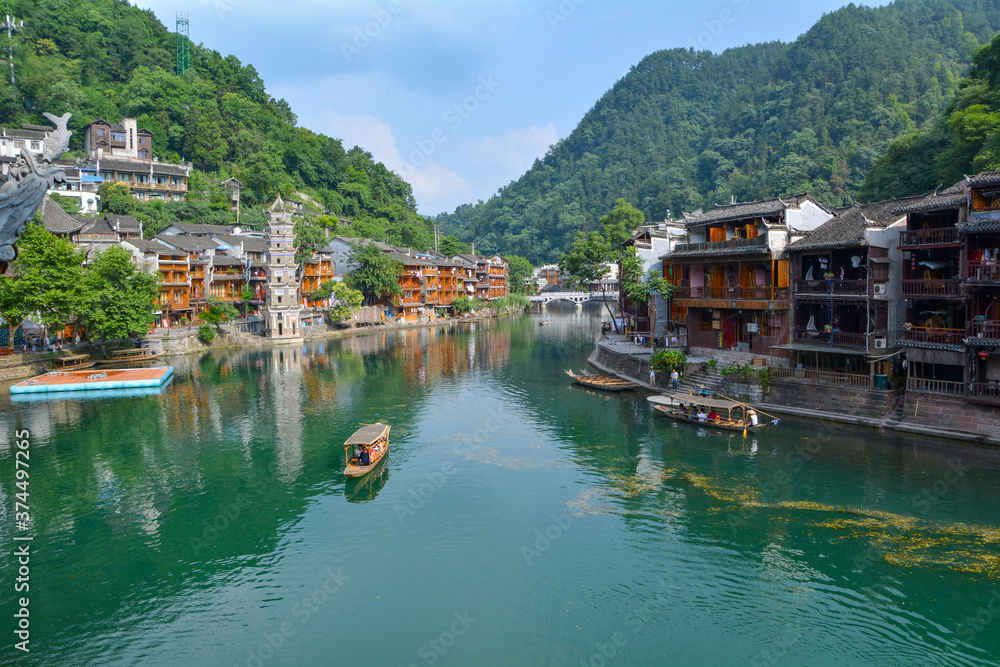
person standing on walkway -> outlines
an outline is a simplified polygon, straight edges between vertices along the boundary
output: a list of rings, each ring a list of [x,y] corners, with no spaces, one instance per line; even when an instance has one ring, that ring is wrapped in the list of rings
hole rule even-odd
[[[675,367],[672,371],[670,376],[671,380],[671,386],[674,391],[678,390],[679,373]]]
[[[651,387],[656,387],[656,375],[655,370],[651,365],[649,373],[649,383]]]

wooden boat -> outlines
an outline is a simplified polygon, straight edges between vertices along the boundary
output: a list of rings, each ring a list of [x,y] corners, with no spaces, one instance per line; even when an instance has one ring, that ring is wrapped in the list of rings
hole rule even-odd
[[[542,326],[550,324],[550,321],[546,321],[548,320],[539,322],[539,326]]]
[[[76,354],[55,358],[50,366],[50,370],[62,372],[82,370],[95,366],[89,354]]]
[[[363,426],[345,441],[345,455],[346,463],[344,475],[349,478],[357,478],[366,475],[376,468],[387,456],[389,449],[389,434],[391,426],[381,423]],[[363,463],[366,456],[368,463]]]
[[[601,390],[615,392],[636,389],[640,386],[635,383],[615,377],[591,374],[585,371],[580,375],[575,374],[572,370],[565,370],[566,374],[579,384],[592,388]]]
[[[679,393],[647,397],[647,400],[656,411],[673,420],[709,428],[741,432],[745,430],[755,432],[760,431],[771,425],[770,421],[759,421],[756,426],[752,425],[750,416],[754,408],[736,401],[716,399]],[[698,409],[717,412],[719,419],[702,421],[696,416]],[[681,404],[688,410],[695,408],[694,414],[680,411]]]
[[[155,360],[163,355],[163,352],[155,352],[148,348],[133,348],[135,349],[119,350],[112,351],[110,358],[93,362],[98,365],[107,365],[126,366],[146,363]]]

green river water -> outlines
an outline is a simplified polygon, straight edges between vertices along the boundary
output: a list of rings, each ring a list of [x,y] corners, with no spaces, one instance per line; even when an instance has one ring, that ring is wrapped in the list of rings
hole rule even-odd
[[[367,335],[282,348],[225,352],[172,360],[176,377],[158,395],[11,401],[5,384],[0,391],[0,664],[61,665],[973,665],[1000,664],[1000,456],[996,450],[791,419],[754,437],[710,432],[652,415],[641,394],[605,395],[572,385],[562,370],[583,368],[597,336],[601,312],[569,308],[495,322]],[[393,424],[391,452],[383,471],[362,483],[344,481],[342,441],[361,424],[380,420]],[[30,593],[16,593],[15,520],[15,431],[30,431]],[[30,596],[30,654],[14,648],[21,596]]]

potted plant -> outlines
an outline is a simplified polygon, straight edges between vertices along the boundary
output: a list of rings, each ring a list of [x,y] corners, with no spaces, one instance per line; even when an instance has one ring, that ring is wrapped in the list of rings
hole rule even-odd
[[[830,272],[823,273],[823,277],[829,281],[832,281],[834,278],[834,273]]]
[[[827,324],[825,325],[824,326],[824,331],[828,333],[832,332],[834,330],[833,329],[832,325],[828,324]]]

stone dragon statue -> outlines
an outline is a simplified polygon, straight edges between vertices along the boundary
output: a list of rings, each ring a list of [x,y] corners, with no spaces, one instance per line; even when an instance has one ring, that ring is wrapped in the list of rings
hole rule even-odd
[[[54,162],[68,150],[71,133],[66,126],[72,114],[66,113],[59,118],[45,112],[44,116],[57,127],[46,139],[44,151],[40,162],[36,162],[34,155],[26,148],[22,148],[21,154],[11,166],[8,179],[0,188],[0,263],[10,262],[16,257],[16,251],[14,245],[20,237],[25,227],[39,209],[49,188],[65,179],[65,171]]]

